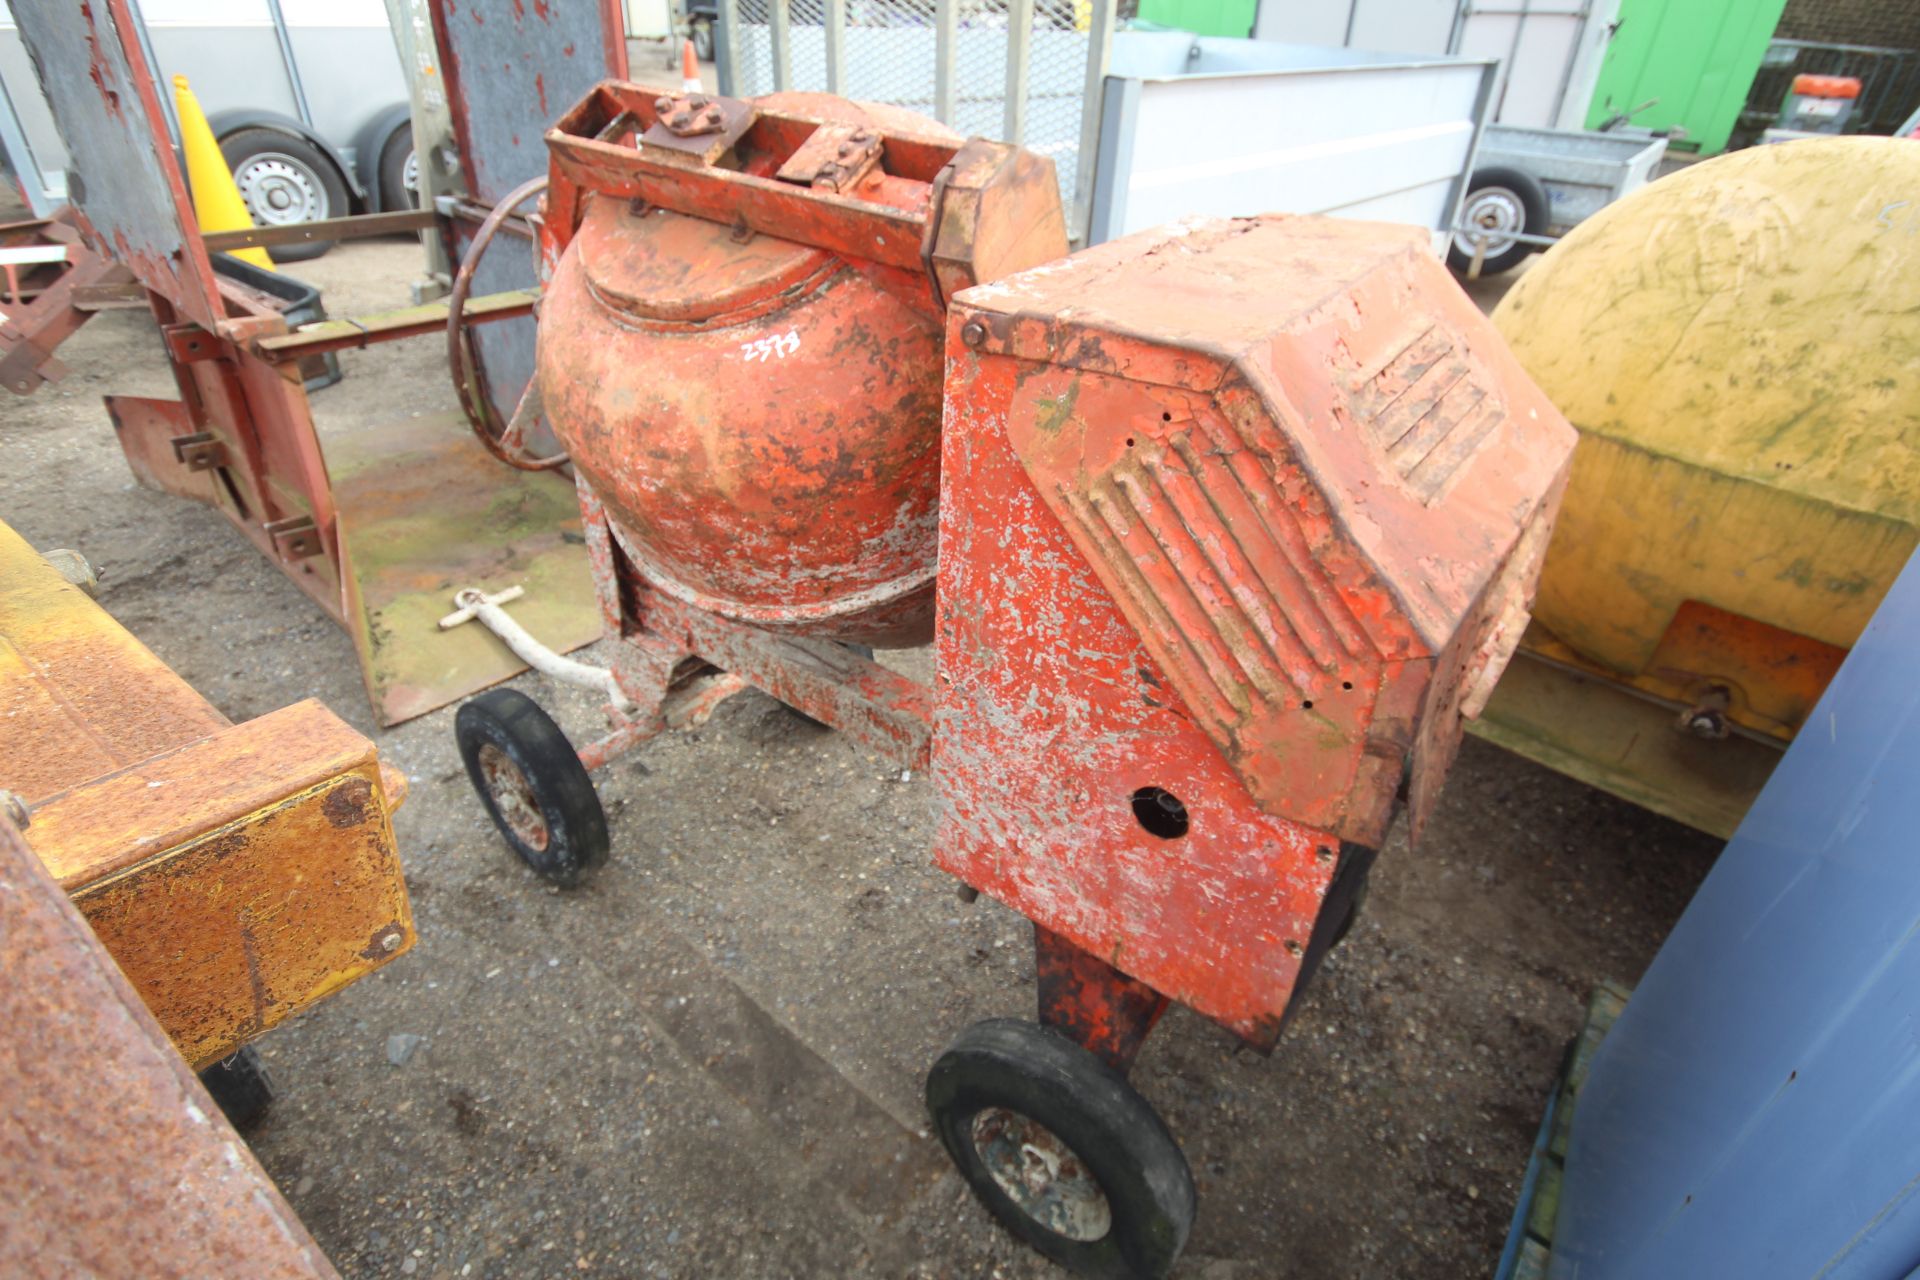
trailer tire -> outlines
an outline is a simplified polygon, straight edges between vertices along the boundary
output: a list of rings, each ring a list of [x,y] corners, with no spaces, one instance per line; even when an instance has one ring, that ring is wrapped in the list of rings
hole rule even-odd
[[[1196,1195],[1189,1165],[1159,1116],[1118,1071],[1057,1032],[1017,1019],[991,1019],[968,1028],[936,1062],[926,1082],[927,1105],[943,1144],[966,1182],[990,1212],[1012,1233],[1071,1272],[1101,1280],[1155,1280],[1168,1274],[1184,1246],[1194,1218]]]
[[[245,1131],[259,1122],[271,1105],[275,1093],[270,1075],[254,1047],[246,1046],[198,1073],[201,1082],[235,1130]]]
[[[471,781],[493,823],[516,854],[535,872],[558,886],[570,888],[607,859],[610,843],[604,811],[589,775],[562,729],[529,697],[513,689],[493,689],[463,704],[455,716],[456,742]]]
[[[218,145],[256,225],[278,226],[345,216],[351,212],[347,183],[326,154],[309,140],[273,128],[243,128],[221,139]],[[336,242],[320,241],[269,247],[269,256],[276,262],[311,260],[325,254]]]
[[[691,24],[690,37],[694,44],[696,57],[699,61],[710,62],[714,60],[714,47],[713,26],[711,21],[702,19]]]
[[[410,124],[404,123],[390,134],[383,144],[378,168],[380,208],[384,211],[406,211],[420,207],[417,162]]]
[[[1537,250],[1523,241],[1500,238],[1500,232],[1519,232],[1531,235],[1544,235],[1550,224],[1549,199],[1537,179],[1521,170],[1506,166],[1490,166],[1474,170],[1461,209],[1460,225],[1483,227],[1492,234],[1480,271],[1483,275],[1498,274],[1511,269]],[[1463,275],[1470,270],[1474,254],[1474,242],[1461,233],[1455,233],[1449,245],[1448,265]]]

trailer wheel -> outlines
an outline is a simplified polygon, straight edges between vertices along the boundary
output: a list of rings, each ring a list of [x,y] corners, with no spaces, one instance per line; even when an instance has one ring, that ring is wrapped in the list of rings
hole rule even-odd
[[[381,209],[388,211],[403,211],[420,207],[418,160],[412,137],[410,124],[404,123],[393,131],[383,144],[379,166],[380,197]]]
[[[586,872],[605,862],[610,848],[605,814],[588,773],[564,733],[533,700],[513,689],[494,689],[467,702],[456,712],[456,742],[472,783],[488,814],[509,845],[530,868],[554,884],[572,888]]]
[[[246,1046],[200,1072],[198,1078],[234,1128],[243,1131],[258,1123],[268,1109],[274,1097],[274,1090],[270,1076],[254,1047]]]
[[[275,227],[344,216],[350,212],[347,184],[328,157],[310,141],[274,129],[254,128],[240,130],[220,140],[220,149],[255,224]],[[333,240],[271,247],[268,254],[276,262],[305,260],[321,256],[334,246]]]
[[[695,47],[696,58],[700,61],[711,62],[714,58],[714,42],[712,21],[704,19],[700,19],[691,24],[691,38]]]
[[[936,1062],[926,1084],[927,1103],[943,1144],[969,1186],[1007,1230],[1075,1274],[1107,1280],[1149,1280],[1167,1275],[1184,1246],[1195,1212],[1195,1189],[1187,1161],[1157,1114],[1120,1073],[1060,1034],[1021,1020],[993,1019],[969,1027]]]
[[[1481,268],[1482,274],[1496,274],[1512,269],[1536,249],[1511,237],[1516,233],[1544,235],[1549,225],[1549,199],[1538,181],[1523,171],[1505,166],[1490,166],[1473,171],[1461,210],[1461,226],[1485,232],[1488,239]],[[1465,232],[1455,232],[1448,254],[1449,265],[1462,274],[1470,269],[1475,249],[1474,238]]]

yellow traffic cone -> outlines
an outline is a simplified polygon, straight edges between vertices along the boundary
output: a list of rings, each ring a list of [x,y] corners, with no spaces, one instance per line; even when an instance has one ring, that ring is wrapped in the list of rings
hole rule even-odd
[[[254,224],[208,122],[185,76],[177,75],[173,79],[178,118],[189,183],[195,213],[202,234],[251,228]],[[257,247],[234,251],[234,256],[263,269],[274,269],[266,249]]]

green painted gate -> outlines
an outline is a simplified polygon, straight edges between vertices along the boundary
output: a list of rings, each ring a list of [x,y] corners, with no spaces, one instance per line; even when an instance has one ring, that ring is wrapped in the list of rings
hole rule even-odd
[[[1670,145],[1708,155],[1724,151],[1786,0],[1621,0],[1618,26],[1607,49],[1586,122],[1593,129],[1613,114],[1657,97],[1660,102],[1633,117],[1633,125],[1659,129],[1679,126],[1686,132]]]
[[[1252,31],[1259,0],[1139,0],[1138,17],[1144,21],[1204,36],[1248,37]]]

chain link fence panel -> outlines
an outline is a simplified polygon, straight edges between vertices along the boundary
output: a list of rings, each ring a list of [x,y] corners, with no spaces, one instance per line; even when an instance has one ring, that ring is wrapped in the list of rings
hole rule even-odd
[[[939,119],[961,134],[1015,142],[1055,162],[1064,207],[1073,210],[1086,115],[1088,62],[1095,49],[1093,4],[1114,0],[956,0],[950,65],[952,112],[940,111],[940,0],[849,0],[830,6],[826,0],[736,0],[730,94],[747,98],[783,89],[839,93],[848,98],[897,106]],[[835,86],[830,73],[828,23],[835,12],[845,14],[840,34],[845,81]],[[786,11],[786,75],[781,76],[777,4]],[[1024,79],[1024,100],[1010,106]]]

